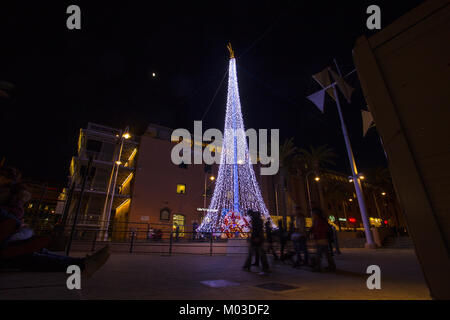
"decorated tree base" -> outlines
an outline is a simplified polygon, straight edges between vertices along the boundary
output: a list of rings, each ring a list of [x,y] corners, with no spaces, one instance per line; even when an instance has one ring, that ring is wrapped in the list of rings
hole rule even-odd
[[[233,238],[247,238],[250,231],[250,226],[249,219],[237,211],[228,211],[224,208],[221,228],[222,230],[222,237],[230,239]]]

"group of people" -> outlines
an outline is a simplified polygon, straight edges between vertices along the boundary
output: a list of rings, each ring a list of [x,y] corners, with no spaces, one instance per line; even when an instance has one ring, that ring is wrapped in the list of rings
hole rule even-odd
[[[21,180],[21,175],[19,171],[14,168],[2,166],[0,169],[0,266],[28,271],[53,272],[66,272],[69,265],[78,265],[82,271],[84,275],[89,277],[105,263],[109,256],[109,247],[107,246],[101,249],[92,255],[81,258],[71,257],[50,252],[47,248],[51,243],[52,239],[51,237],[35,235],[34,231],[24,223],[24,205],[30,200],[31,195],[26,186]]]
[[[305,218],[300,215],[298,216],[296,226],[292,220],[289,229],[284,226],[282,220],[278,221],[278,230],[273,230],[272,226],[270,221],[263,222],[261,213],[249,209],[248,215],[251,219],[251,233],[249,239],[249,252],[242,270],[250,271],[251,266],[261,266],[262,270],[261,275],[270,272],[266,254],[272,254],[275,260],[283,261],[292,260],[294,267],[302,266],[310,266],[313,271],[317,272],[321,271],[321,264],[322,256],[326,257],[328,264],[325,270],[334,272],[336,268],[335,262],[333,256],[333,245],[337,254],[340,254],[337,240],[336,231],[332,225],[330,225],[320,209],[314,208],[312,211],[312,225],[308,232],[306,228]],[[314,240],[315,254],[311,255],[308,250],[308,239]],[[293,247],[293,253],[287,251],[288,241],[292,241]],[[276,238],[279,242],[279,252],[275,251],[274,242]],[[254,263],[251,262],[254,256]]]

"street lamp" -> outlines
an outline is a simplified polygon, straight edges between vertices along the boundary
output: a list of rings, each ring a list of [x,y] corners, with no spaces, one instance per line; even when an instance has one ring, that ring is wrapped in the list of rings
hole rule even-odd
[[[124,130],[119,133],[121,134],[116,135],[116,139],[120,137],[120,144],[119,151],[117,155],[117,158],[113,159],[113,164],[110,178],[107,190],[103,212],[102,216],[103,224],[104,236],[104,240],[107,241],[108,237],[108,231],[113,202],[119,169],[122,162],[120,161],[123,149],[124,141],[131,138],[131,134],[129,132],[129,127],[127,126]],[[108,199],[109,195],[111,197]]]
[[[305,178],[306,182],[308,196],[308,200],[310,209],[310,214],[312,218],[312,211],[311,196],[309,184],[309,182],[308,178],[310,174],[314,173],[316,172],[312,170],[307,173]],[[320,180],[320,178],[317,174],[316,177],[313,179],[317,182],[321,181]]]
[[[386,196],[386,192],[381,192],[381,194],[382,196]]]
[[[215,180],[215,177],[214,176],[210,176],[210,180],[213,181]]]

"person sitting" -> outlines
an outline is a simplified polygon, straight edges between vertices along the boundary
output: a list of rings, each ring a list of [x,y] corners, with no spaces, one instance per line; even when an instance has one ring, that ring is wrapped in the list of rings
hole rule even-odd
[[[25,185],[20,182],[20,174],[15,168],[0,168],[0,265],[4,267],[15,268],[25,271],[54,272],[66,272],[69,265],[78,265],[85,276],[89,277],[105,263],[109,256],[109,246],[104,247],[92,255],[88,255],[83,258],[77,258],[56,254],[49,251],[45,248],[51,241],[51,237],[41,237],[35,236],[33,230],[29,228],[23,223],[24,209],[24,205],[30,198],[30,193],[26,190]]]

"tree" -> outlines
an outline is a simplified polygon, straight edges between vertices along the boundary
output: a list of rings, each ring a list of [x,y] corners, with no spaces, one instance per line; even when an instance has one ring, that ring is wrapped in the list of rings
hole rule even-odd
[[[219,168],[212,198],[205,217],[197,230],[201,232],[223,232],[230,237],[237,233],[241,235],[245,232],[250,231],[249,224],[250,219],[247,215],[248,210],[261,212],[263,220],[272,221],[263,199],[253,168],[251,161],[246,139],[240,101],[236,69],[236,61],[229,45],[230,55],[228,78],[228,89],[223,141]]]
[[[332,149],[326,145],[323,145],[315,148],[310,146],[309,150],[305,149],[300,149],[298,157],[299,157],[300,161],[304,163],[307,174],[312,171],[319,175],[325,166],[335,164],[333,160],[336,156]],[[325,205],[325,201],[323,193],[323,189],[320,183],[318,183],[319,197],[320,201],[320,205],[323,211],[327,213],[327,206]]]

